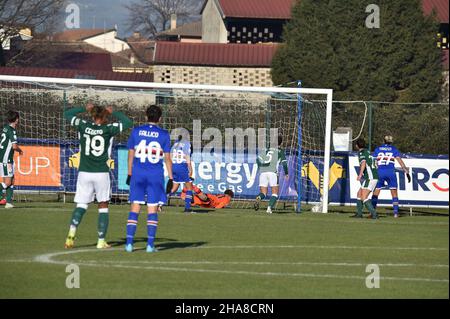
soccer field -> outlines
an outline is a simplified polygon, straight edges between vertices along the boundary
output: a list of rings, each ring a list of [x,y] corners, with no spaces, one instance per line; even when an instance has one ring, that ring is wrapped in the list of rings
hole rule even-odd
[[[146,215],[141,215],[137,233],[136,251],[130,254],[123,251],[128,205],[111,206],[110,226],[107,238],[114,248],[100,252],[95,248],[96,238],[97,210],[91,205],[79,229],[75,250],[63,250],[64,242],[73,205],[57,203],[18,203],[16,209],[8,210],[0,209],[0,298],[449,298],[449,229],[448,216],[417,216],[400,218],[384,217],[377,220],[351,220],[348,213],[333,214],[291,213],[268,214],[249,210],[226,209],[186,215],[181,212],[182,208],[168,207],[160,216],[156,245],[160,251],[152,254],[146,253]],[[378,264],[380,271],[380,288],[366,288],[366,267],[370,264]],[[66,284],[68,264],[78,264],[80,271],[80,289],[67,289]]]

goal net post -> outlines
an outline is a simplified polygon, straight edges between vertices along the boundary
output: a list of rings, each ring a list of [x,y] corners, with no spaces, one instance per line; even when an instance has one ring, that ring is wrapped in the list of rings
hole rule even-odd
[[[283,168],[279,166],[279,198],[277,209],[294,209],[299,212],[312,205],[320,205],[322,213],[328,210],[328,189],[330,173],[332,90],[322,89],[272,87],[250,87],[111,81],[76,79],[11,76],[0,75],[0,113],[1,126],[6,124],[6,110],[14,110],[20,113],[20,122],[17,130],[20,144],[25,147],[23,157],[15,155],[16,199],[26,198],[26,194],[63,193],[75,193],[76,186],[79,145],[77,133],[64,118],[64,111],[74,106],[84,106],[90,101],[104,106],[111,105],[116,110],[122,111],[133,120],[134,126],[146,123],[145,110],[148,105],[155,104],[162,108],[163,114],[161,126],[171,133],[172,143],[180,134],[189,138],[193,148],[194,183],[208,193],[219,194],[230,188],[235,194],[231,206],[239,208],[252,208],[252,202],[259,193],[259,177],[256,157],[269,147],[278,147],[277,137],[281,136],[283,141],[280,147],[286,154],[288,165],[288,178],[284,176]],[[128,187],[125,183],[127,172],[126,163],[128,130],[115,137],[111,155],[111,176],[113,196],[127,200]],[[82,118],[89,119],[86,114],[81,114]]]

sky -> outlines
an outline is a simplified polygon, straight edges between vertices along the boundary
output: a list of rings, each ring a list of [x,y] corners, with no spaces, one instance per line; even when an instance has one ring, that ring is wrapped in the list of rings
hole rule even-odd
[[[129,35],[133,32],[127,30],[126,22],[128,17],[128,10],[123,6],[130,3],[133,1],[127,0],[68,0],[67,4],[73,3],[78,5],[80,9],[80,28],[104,28],[108,29],[113,28],[117,25],[119,37],[124,37]],[[64,23],[60,28],[64,28]],[[66,16],[67,16],[67,13],[62,13]]]
[[[132,34],[132,30],[127,30],[128,11],[124,6],[133,2],[137,2],[140,0],[67,0],[67,6],[71,3],[77,4],[80,9],[80,28],[103,28],[107,29],[114,28],[117,24],[118,36],[122,38],[127,37]],[[61,23],[59,32],[64,30],[64,21],[68,14],[65,12],[65,7],[62,11],[64,16]],[[197,0],[201,2],[203,0]]]

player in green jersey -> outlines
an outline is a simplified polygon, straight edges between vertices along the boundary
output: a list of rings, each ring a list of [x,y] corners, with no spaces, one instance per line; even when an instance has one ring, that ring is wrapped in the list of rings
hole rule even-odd
[[[368,198],[371,192],[373,192],[377,184],[378,180],[378,175],[376,163],[375,159],[371,155],[369,151],[366,147],[364,139],[361,138],[356,141],[356,146],[358,153],[360,168],[357,180],[361,182],[361,187],[357,195],[357,213],[351,217],[360,218],[363,216],[363,206],[365,206],[369,211],[371,215],[369,216],[373,219],[377,219],[378,217],[376,212],[372,205],[371,200]]]
[[[266,198],[269,186],[271,189],[271,195],[266,213],[272,213],[272,211],[278,198],[279,182],[278,168],[281,163],[283,168],[286,180],[288,180],[288,167],[285,152],[280,147],[282,143],[282,137],[278,136],[278,147],[265,149],[257,158],[257,163],[260,173],[259,178],[260,194],[256,198],[254,205],[255,211],[259,210],[260,201]]]
[[[8,111],[7,114],[8,125],[4,126],[0,133],[0,199],[1,197],[0,204],[5,205],[6,210],[14,207],[12,203],[14,184],[14,150],[22,156],[23,152],[17,144],[17,135],[16,130],[19,120],[19,113],[15,111]],[[3,191],[6,195],[6,198],[3,198]]]
[[[77,205],[72,214],[69,231],[65,244],[65,248],[72,248],[74,245],[74,241],[77,229],[89,205],[94,199],[94,194],[97,200],[99,214],[98,221],[98,237],[97,248],[101,249],[110,247],[105,239],[109,221],[108,207],[111,191],[108,161],[111,156],[111,152],[113,141],[113,137],[132,126],[132,121],[121,112],[113,112],[112,107],[107,107],[95,106],[89,103],[86,108],[78,107],[64,111],[64,116],[78,131],[80,143],[80,160],[76,191],[74,201]],[[94,122],[86,121],[76,116],[76,115],[85,111],[89,112]],[[119,120],[118,122],[107,124],[107,115],[111,115]]]

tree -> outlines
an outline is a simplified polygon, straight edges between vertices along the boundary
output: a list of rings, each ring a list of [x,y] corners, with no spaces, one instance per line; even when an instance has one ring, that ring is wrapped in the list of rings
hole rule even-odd
[[[59,17],[58,14],[62,8],[65,0],[0,0],[0,64],[6,64],[5,57],[5,53],[3,50],[3,46],[4,42],[18,35],[20,30],[27,28],[31,29],[33,33],[38,32],[44,34],[50,32],[53,28]],[[30,48],[30,45],[26,45],[18,51],[14,52],[13,56],[9,56],[8,64],[13,63],[14,59]]]
[[[285,84],[300,79],[305,87],[322,87],[335,89],[335,99],[354,100],[373,100],[419,102],[435,101],[439,99],[442,79],[441,52],[436,46],[436,34],[439,26],[434,16],[426,17],[422,11],[421,0],[348,0],[344,1],[334,0],[299,0],[293,8],[292,18],[285,26],[283,33],[284,43],[277,52],[272,63],[272,76],[275,84]],[[366,27],[366,20],[371,13],[366,13],[366,9],[369,4],[376,4],[380,9],[380,28],[370,28]]]
[[[166,29],[168,26],[172,14],[176,14],[178,21],[185,22],[187,21],[198,12],[199,4],[202,2],[198,0],[140,0],[125,6],[129,12],[129,19],[128,26],[130,31],[138,31],[147,37],[154,38],[156,34]]]

